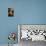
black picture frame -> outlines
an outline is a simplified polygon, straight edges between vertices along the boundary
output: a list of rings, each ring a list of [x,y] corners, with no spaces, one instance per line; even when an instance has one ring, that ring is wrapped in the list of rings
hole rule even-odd
[[[8,17],[13,17],[14,15],[14,9],[12,8],[8,8]]]

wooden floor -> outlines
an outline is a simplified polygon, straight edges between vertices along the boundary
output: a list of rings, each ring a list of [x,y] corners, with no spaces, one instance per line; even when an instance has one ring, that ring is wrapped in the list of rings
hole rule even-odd
[[[23,41],[25,40],[21,40],[20,45],[21,46],[46,46],[46,41],[36,41],[32,42],[31,40],[25,41],[27,40]]]
[[[25,41],[27,40],[21,40],[19,44],[15,44],[14,46],[46,46],[46,41],[36,41],[32,42],[31,40]],[[8,44],[0,44],[0,46],[8,46]],[[10,46],[11,46],[11,45],[10,44]]]

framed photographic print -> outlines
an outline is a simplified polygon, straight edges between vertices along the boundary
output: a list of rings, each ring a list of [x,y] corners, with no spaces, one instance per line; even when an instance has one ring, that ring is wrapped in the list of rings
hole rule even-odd
[[[8,8],[8,17],[13,17],[14,15],[14,9],[12,8]]]

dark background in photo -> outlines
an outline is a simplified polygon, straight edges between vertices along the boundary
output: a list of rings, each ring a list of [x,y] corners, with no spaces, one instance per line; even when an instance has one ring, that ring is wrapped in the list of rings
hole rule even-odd
[[[8,8],[8,16],[10,17],[14,16],[14,12],[13,8]]]

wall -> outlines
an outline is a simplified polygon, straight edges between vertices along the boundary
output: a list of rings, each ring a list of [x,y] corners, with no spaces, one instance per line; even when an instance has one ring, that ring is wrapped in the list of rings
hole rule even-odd
[[[46,24],[46,0],[16,0],[16,13],[18,18],[19,16],[19,20],[18,23],[21,24]]]
[[[7,37],[10,31],[11,32],[17,32],[15,33],[19,32],[17,30],[17,24],[46,24],[46,0],[0,0],[0,44],[3,43],[8,43],[8,41]],[[7,16],[8,12],[7,14],[8,10],[9,7],[13,7],[15,12],[15,16],[13,17],[9,17]],[[17,40],[16,41],[17,43]]]
[[[12,0],[0,0],[0,44],[7,44],[8,42],[8,34],[11,32],[16,32],[17,35],[17,25],[16,27],[17,23],[16,20],[17,22],[16,15],[15,9],[16,11],[15,6],[16,8],[15,3],[16,5],[15,0],[14,1]],[[14,10],[14,17],[8,17],[8,8],[13,8]],[[17,38],[15,42],[17,43]]]

